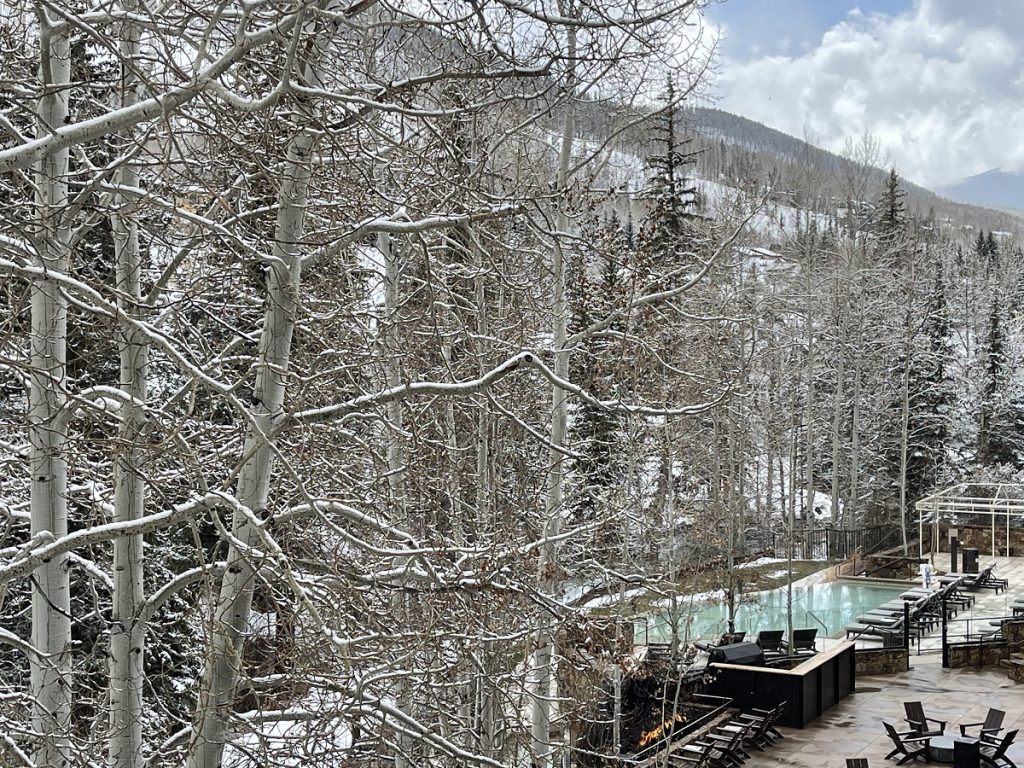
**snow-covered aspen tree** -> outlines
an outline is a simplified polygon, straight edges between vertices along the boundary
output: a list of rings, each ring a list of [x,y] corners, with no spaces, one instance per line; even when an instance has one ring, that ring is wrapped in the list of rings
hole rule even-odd
[[[220,768],[240,671],[242,646],[250,616],[257,563],[252,552],[262,542],[256,527],[266,515],[275,448],[268,436],[282,417],[292,340],[299,308],[305,209],[316,138],[308,101],[304,104],[292,114],[291,134],[283,160],[271,257],[266,266],[267,307],[259,342],[256,365],[256,381],[253,389],[251,424],[245,442],[236,493],[237,501],[245,509],[234,514],[232,521],[233,542],[228,552],[227,565],[214,611],[210,639],[189,750],[190,768]],[[318,70],[324,42],[315,41],[292,75],[311,88],[319,84]]]
[[[144,559],[142,534],[117,537],[113,543],[113,579],[109,663],[109,763],[114,768],[137,768],[144,758],[142,735],[143,707],[143,669],[146,627],[142,620]],[[143,451],[139,445],[145,422],[144,410],[147,387],[148,341],[135,325],[124,323],[119,330],[120,383],[124,397],[121,405],[118,436],[121,446],[114,459],[114,522],[137,521],[144,514],[145,486],[141,464]],[[142,259],[135,201],[125,193],[117,192],[114,197],[111,224],[116,262],[116,289],[119,303],[127,316],[136,317],[141,306]],[[138,73],[141,30],[131,20],[122,25],[121,54],[121,106],[129,106],[136,103],[140,86]],[[138,186],[138,173],[129,159],[119,167],[115,176],[116,186],[132,189]],[[127,18],[137,7],[133,0],[126,0],[124,8]],[[121,150],[131,149],[132,143],[127,141]]]
[[[36,171],[37,228],[35,238],[39,265],[54,276],[40,276],[32,282],[32,306],[29,438],[31,449],[31,523],[33,536],[46,531],[58,538],[67,534],[67,420],[64,410],[67,400],[66,377],[67,300],[55,278],[68,272],[71,223],[67,218],[69,149],[61,149],[38,160]],[[34,702],[33,725],[41,740],[33,759],[38,765],[59,768],[68,761],[71,700],[71,636],[70,587],[67,555],[54,556],[34,571],[32,578],[32,643],[41,655],[32,657],[31,690]],[[38,13],[40,98],[37,106],[36,137],[48,136],[63,126],[67,118],[71,68],[70,45],[67,28],[60,28],[47,9]]]

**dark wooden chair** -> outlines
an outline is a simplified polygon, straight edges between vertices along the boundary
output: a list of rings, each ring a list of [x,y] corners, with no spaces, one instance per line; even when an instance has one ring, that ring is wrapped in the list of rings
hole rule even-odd
[[[998,732],[1002,730],[1002,726],[1005,716],[1005,712],[990,707],[983,722],[979,723],[962,723],[959,725],[961,736],[965,737],[970,736],[965,729],[973,727],[980,726],[980,735],[977,737],[983,741],[995,740]]]
[[[760,750],[772,745],[779,739],[783,738],[783,734],[775,728],[774,724],[781,715],[787,702],[781,702],[771,710],[754,709],[750,712],[741,714],[738,718],[741,722],[750,723],[752,727],[744,743]]]
[[[943,736],[946,722],[926,717],[924,713],[922,703],[918,701],[904,702],[906,718],[911,730],[916,736],[923,737]],[[928,723],[935,723],[939,728],[929,728]]]
[[[865,758],[846,758],[846,768],[869,768],[868,764],[868,760]]]
[[[671,753],[670,764],[687,768],[706,768],[711,765],[713,757],[718,752],[710,742],[702,742],[683,746]]]
[[[926,737],[918,736],[911,732],[898,732],[892,724],[882,721],[887,733],[895,748],[884,759],[890,759],[900,755],[897,765],[901,765],[911,760],[919,758],[927,761],[930,736]]]
[[[1007,757],[1005,753],[1014,741],[1018,733],[1018,730],[1008,731],[998,742],[982,742],[980,748],[980,757],[982,765],[987,765],[993,768],[1016,768],[1015,763]]]
[[[710,742],[721,755],[717,760],[723,763],[728,768],[734,768],[741,765],[750,756],[743,748],[743,741],[749,726],[727,729],[715,729],[700,739],[705,742]],[[716,761],[716,757],[712,756],[712,762]]]

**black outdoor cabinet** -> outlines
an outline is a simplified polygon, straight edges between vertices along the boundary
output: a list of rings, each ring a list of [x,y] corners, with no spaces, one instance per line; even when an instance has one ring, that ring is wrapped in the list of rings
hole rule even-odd
[[[956,739],[953,744],[953,764],[954,768],[979,768],[980,758],[980,742],[974,739],[964,740]]]
[[[732,699],[733,706],[746,713],[758,709],[768,710],[781,703],[786,703],[777,724],[802,729],[855,690],[856,659],[854,642],[844,641],[827,650],[806,658],[791,670],[779,669],[766,666],[710,662],[708,670],[714,676],[709,692],[714,695]]]
[[[963,562],[962,573],[975,574],[979,572],[979,564],[978,566],[979,554],[978,549],[974,548],[962,548],[962,554]]]

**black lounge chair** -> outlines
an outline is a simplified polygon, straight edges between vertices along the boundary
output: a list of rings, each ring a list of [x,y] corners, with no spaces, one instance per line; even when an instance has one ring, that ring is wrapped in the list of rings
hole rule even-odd
[[[921,758],[927,761],[930,737],[919,737],[910,732],[898,732],[892,724],[882,721],[887,733],[894,745],[894,749],[884,758],[891,759],[897,756],[902,757],[896,762],[899,766],[913,759]]]
[[[783,654],[782,644],[785,630],[764,630],[758,632],[756,643],[765,654]]]
[[[865,758],[846,758],[846,768],[869,768],[868,764],[868,760]]]
[[[993,589],[997,594],[1001,591],[1005,590],[1008,586],[1008,580],[999,578],[994,575],[992,571],[994,566],[988,566],[979,576],[977,587],[985,589]]]
[[[911,730],[916,736],[923,737],[930,737],[943,736],[946,722],[924,716],[923,706],[920,701],[904,702],[906,718]],[[929,729],[928,723],[934,723],[938,725],[938,729]]]
[[[1005,755],[1006,751],[1012,744],[1018,734],[1018,730],[1008,731],[998,742],[987,742],[983,741],[980,747],[980,757],[983,765],[989,765],[993,768],[1016,768],[1016,764]]]
[[[969,736],[965,729],[980,726],[980,733],[978,738],[983,741],[995,740],[996,736],[1002,729],[1002,724],[1005,717],[1005,712],[990,707],[983,722],[979,723],[963,723],[959,724],[961,736]]]
[[[815,642],[816,642],[817,628],[810,628],[806,629],[793,629],[792,648],[785,639],[781,642],[781,646],[785,651],[791,655],[799,655],[802,653],[808,653],[813,654],[817,652]]]
[[[865,636],[884,638],[892,636],[901,635],[903,631],[902,624],[902,619],[886,626],[872,625],[859,622],[847,625],[845,628],[847,639]]]

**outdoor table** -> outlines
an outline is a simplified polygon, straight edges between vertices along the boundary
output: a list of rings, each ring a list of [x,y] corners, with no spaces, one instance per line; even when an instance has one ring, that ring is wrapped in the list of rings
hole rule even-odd
[[[959,736],[944,736],[932,738],[929,743],[929,759],[936,762],[955,763],[956,768],[978,768],[979,762],[978,739]]]

